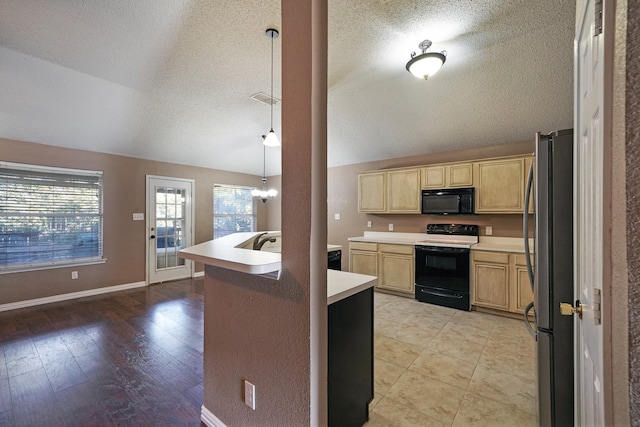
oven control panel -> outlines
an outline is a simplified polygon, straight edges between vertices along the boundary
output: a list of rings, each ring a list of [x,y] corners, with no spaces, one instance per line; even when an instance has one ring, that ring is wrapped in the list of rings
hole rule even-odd
[[[428,224],[426,229],[427,233],[432,234],[457,235],[478,236],[479,232],[479,228],[478,225],[466,224]]]

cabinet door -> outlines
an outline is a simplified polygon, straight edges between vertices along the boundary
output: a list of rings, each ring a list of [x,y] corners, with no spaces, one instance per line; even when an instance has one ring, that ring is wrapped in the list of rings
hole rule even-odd
[[[414,258],[411,256],[382,252],[380,253],[380,277],[378,283],[378,287],[400,292],[414,294]]]
[[[363,251],[355,250],[351,250],[349,262],[350,266],[350,272],[363,274],[375,276],[378,276],[377,265],[377,252]]]
[[[358,212],[384,212],[386,209],[386,195],[387,191],[386,186],[386,173],[385,171],[360,174],[358,176]]]
[[[440,189],[445,187],[445,165],[439,165],[437,166],[433,166],[422,168],[422,188],[427,189]]]
[[[473,261],[473,276],[472,281],[473,285],[472,300],[472,304],[502,310],[509,310],[509,253],[503,253],[476,251],[472,251]]]
[[[525,164],[525,157],[484,161],[476,163],[477,173],[478,179],[476,185],[476,213],[522,213],[524,204]]]
[[[459,164],[446,165],[446,187],[469,187],[473,186],[473,170],[472,163],[463,163]]]
[[[416,169],[398,170],[391,170],[387,172],[388,200],[388,213],[421,213],[420,170]]]
[[[531,289],[531,285],[529,279],[526,264],[526,259],[524,254],[511,254],[514,261],[511,293],[512,291],[512,298],[511,311],[514,312],[523,314],[526,307],[529,303],[533,301],[533,293]]]

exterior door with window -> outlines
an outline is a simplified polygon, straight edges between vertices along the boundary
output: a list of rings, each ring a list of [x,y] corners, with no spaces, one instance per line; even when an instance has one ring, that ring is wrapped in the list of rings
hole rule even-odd
[[[193,212],[192,208],[194,181],[190,180],[152,176],[147,176],[147,267],[148,271],[147,280],[149,284],[192,277],[193,263],[180,257],[179,250],[192,245],[192,232]]]

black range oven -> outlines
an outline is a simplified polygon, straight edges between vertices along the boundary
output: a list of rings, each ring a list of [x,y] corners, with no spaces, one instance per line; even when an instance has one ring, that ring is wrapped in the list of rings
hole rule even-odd
[[[470,294],[470,246],[477,242],[477,226],[473,225],[430,224],[428,229],[434,236],[430,239],[415,246],[415,298],[419,301],[470,311],[471,307]]]

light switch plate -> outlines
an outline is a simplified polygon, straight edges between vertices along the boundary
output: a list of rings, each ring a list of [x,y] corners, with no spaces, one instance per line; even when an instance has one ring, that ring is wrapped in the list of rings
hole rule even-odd
[[[334,219],[336,220],[340,220],[341,218],[341,217],[340,213],[335,213],[334,215]]]
[[[139,221],[144,220],[144,213],[133,213],[133,220],[135,221]]]

